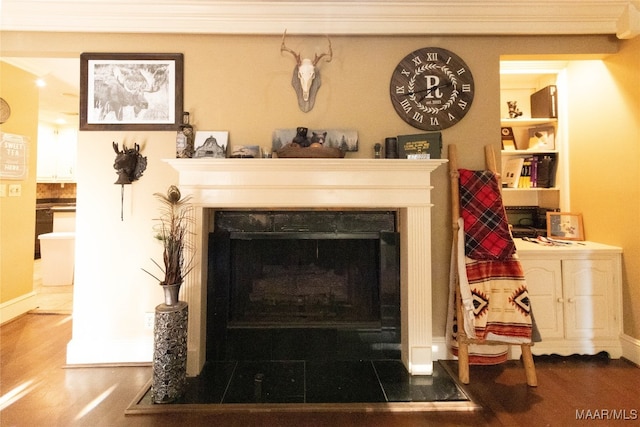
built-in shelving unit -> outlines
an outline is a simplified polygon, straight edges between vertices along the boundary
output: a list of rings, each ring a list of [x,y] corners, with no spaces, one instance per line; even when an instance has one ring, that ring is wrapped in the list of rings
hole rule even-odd
[[[534,61],[506,61],[501,63],[501,128],[509,128],[514,143],[504,146],[501,154],[503,177],[503,197],[506,206],[537,206],[555,209],[561,208],[561,194],[564,184],[562,178],[562,154],[560,129],[562,125],[562,115],[557,118],[533,118],[531,112],[530,95],[548,85],[558,85],[558,74],[563,67],[564,63],[557,63],[550,67],[548,62],[541,63],[538,69]],[[535,178],[531,179],[526,175],[536,168],[529,165],[531,161],[538,163],[541,159],[545,159],[545,164],[552,161],[551,184],[538,186]],[[512,175],[508,181],[509,168],[513,169],[518,162],[522,162],[521,173],[524,177],[514,185]],[[507,101],[515,101],[522,116],[515,118],[510,118]],[[536,129],[542,133],[542,138],[537,141],[534,133]],[[543,146],[534,146],[536,141]],[[552,133],[553,137],[547,137]]]
[[[564,355],[579,354],[596,354],[605,350],[612,358],[622,357],[622,349],[619,337],[622,329],[621,317],[622,249],[588,241],[550,246],[541,245],[537,242],[515,239],[519,258],[524,272],[532,308],[542,340],[532,348],[535,355],[550,354]],[[518,206],[525,207],[524,213],[530,206],[571,211],[569,200],[568,152],[571,145],[568,123],[569,98],[564,88],[569,88],[566,63],[550,61],[524,61],[508,61],[501,65],[501,121],[504,148],[501,153],[503,183],[507,170],[517,170],[517,160],[538,156],[549,156],[555,158],[554,183],[548,188],[541,186],[530,188],[502,188],[505,206],[512,206],[512,218],[517,218]],[[557,118],[531,118],[530,95],[549,85],[556,85],[558,99]],[[549,128],[554,132],[554,142],[546,147],[532,146],[538,137],[532,129]],[[521,118],[509,118],[508,101],[515,101],[522,112]],[[537,225],[536,233],[544,234],[546,227]],[[545,209],[534,209],[535,215],[546,214]],[[511,128],[511,132],[504,132],[504,128]]]

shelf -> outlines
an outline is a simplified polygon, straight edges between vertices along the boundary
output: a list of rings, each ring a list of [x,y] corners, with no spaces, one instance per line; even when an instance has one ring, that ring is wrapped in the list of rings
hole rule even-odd
[[[525,188],[518,188],[502,187],[502,191],[514,192],[515,191],[525,191],[529,192],[534,191],[542,191],[547,192],[553,191],[557,191],[561,190],[557,187],[545,188],[541,187]]]
[[[558,154],[558,150],[502,150],[501,153],[502,156],[522,156],[541,155],[554,154]]]
[[[552,123],[557,123],[557,118],[522,118],[512,119],[503,118],[501,121],[501,127],[510,126],[534,126],[547,124]]]

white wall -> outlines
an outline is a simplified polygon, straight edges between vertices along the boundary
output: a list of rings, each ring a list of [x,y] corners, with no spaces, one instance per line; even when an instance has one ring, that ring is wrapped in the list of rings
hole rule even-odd
[[[153,348],[153,331],[144,327],[145,312],[153,312],[156,305],[163,301],[162,290],[155,280],[142,271],[141,267],[152,270],[151,256],[161,262],[161,245],[152,237],[153,218],[157,218],[157,206],[153,193],[166,191],[168,186],[177,182],[177,173],[160,159],[175,157],[175,132],[80,132],[78,148],[76,248],[73,337],[68,346],[67,360],[68,364],[151,361]],[[123,220],[121,220],[121,186],[113,184],[118,179],[113,164],[115,157],[112,141],[121,145],[125,138],[128,148],[135,142],[141,144],[141,153],[148,159],[148,167],[141,178],[130,185],[124,186],[124,203]]]

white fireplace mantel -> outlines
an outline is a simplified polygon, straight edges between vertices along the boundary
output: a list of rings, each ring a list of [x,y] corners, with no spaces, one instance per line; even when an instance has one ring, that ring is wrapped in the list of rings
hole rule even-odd
[[[209,210],[234,208],[277,209],[396,209],[399,213],[399,227],[401,246],[401,345],[402,361],[411,374],[431,375],[432,371],[431,254],[431,190],[430,173],[447,160],[361,159],[167,159],[166,162],[179,172],[179,187],[184,195],[190,195],[195,208],[194,237],[193,245],[199,261],[182,288],[182,298],[189,303],[188,375],[198,375],[205,361],[206,333],[207,234],[211,230]]]

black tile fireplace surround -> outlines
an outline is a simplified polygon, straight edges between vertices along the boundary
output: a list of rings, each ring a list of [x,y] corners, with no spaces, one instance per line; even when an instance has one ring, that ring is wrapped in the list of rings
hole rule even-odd
[[[400,359],[400,293],[399,240],[396,211],[330,210],[291,211],[243,210],[221,210],[215,212],[214,231],[209,236],[209,258],[207,292],[207,336],[206,345],[208,361],[239,360],[333,360]]]

